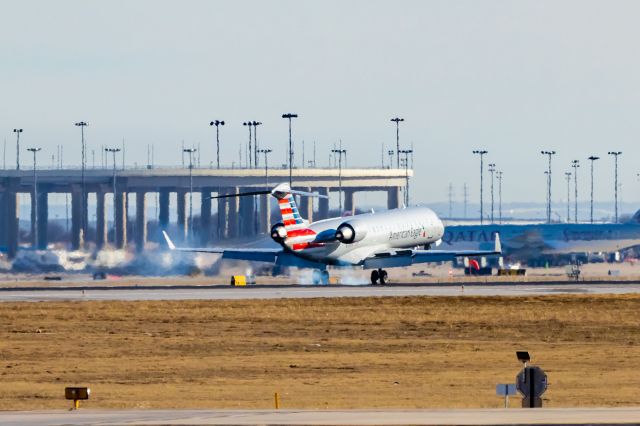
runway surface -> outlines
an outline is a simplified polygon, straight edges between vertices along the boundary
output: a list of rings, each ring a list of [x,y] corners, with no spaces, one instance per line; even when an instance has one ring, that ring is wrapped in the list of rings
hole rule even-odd
[[[563,283],[527,284],[515,284],[461,285],[404,285],[396,284],[384,286],[312,286],[290,285],[238,287],[222,286],[178,286],[132,287],[36,288],[27,289],[9,288],[0,288],[0,301],[54,301],[77,300],[124,300],[128,301],[145,300],[227,300],[336,297],[403,296],[520,296],[562,294],[619,294],[640,293],[640,284],[636,283]]]
[[[626,424],[640,422],[640,408],[596,408],[584,409],[573,408],[569,409],[481,409],[437,410],[285,410],[109,410],[47,411],[21,412],[0,412],[0,425],[94,425],[99,424],[122,425],[219,425],[224,424],[247,425],[266,425],[270,424],[289,425],[398,425],[412,424],[419,425],[490,425],[509,424],[513,425],[542,424],[548,425],[563,424]]]

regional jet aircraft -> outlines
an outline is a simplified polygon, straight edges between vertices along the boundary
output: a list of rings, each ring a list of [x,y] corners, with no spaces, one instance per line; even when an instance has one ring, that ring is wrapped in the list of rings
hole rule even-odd
[[[222,259],[231,259],[273,263],[277,265],[314,269],[313,284],[328,283],[329,277],[327,265],[371,269],[371,284],[384,284],[388,278],[388,273],[384,268],[409,266],[418,263],[449,261],[459,257],[471,257],[497,255],[501,253],[499,236],[495,235],[493,247],[487,250],[443,250],[431,249],[439,244],[444,233],[443,223],[431,209],[424,207],[410,207],[322,220],[311,223],[301,217],[293,195],[325,197],[314,193],[292,190],[287,183],[283,183],[270,190],[233,195],[224,195],[212,198],[247,195],[270,194],[278,200],[282,221],[271,228],[270,236],[282,247],[273,249],[239,248],[176,248],[167,234],[163,231],[167,244],[171,250],[222,254]]]

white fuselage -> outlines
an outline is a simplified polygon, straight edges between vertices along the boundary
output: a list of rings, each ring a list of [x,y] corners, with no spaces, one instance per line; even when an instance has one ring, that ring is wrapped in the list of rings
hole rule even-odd
[[[362,214],[353,216],[322,220],[308,225],[313,234],[284,239],[283,245],[302,258],[327,264],[346,265],[360,265],[367,258],[376,254],[430,245],[441,239],[444,233],[443,223],[431,209],[424,207],[411,207],[380,212]],[[335,237],[337,229],[346,229],[354,242],[338,241]]]

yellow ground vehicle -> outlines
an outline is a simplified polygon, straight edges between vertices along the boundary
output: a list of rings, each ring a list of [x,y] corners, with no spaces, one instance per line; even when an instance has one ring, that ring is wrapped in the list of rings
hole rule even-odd
[[[254,285],[256,284],[255,277],[256,276],[250,275],[235,275],[231,277],[230,284],[233,286],[239,286]]]

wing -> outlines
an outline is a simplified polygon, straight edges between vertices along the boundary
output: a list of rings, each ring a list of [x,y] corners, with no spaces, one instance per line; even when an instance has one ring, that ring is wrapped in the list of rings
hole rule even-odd
[[[267,249],[253,248],[181,248],[176,247],[169,237],[167,233],[163,231],[164,238],[170,250],[173,251],[203,253],[222,254],[222,259],[229,259],[275,263],[278,257],[278,256],[283,254],[283,250],[280,248]]]
[[[372,269],[408,266],[419,263],[451,261],[460,257],[471,257],[492,256],[501,254],[501,245],[499,235],[496,234],[495,245],[493,250],[462,250],[458,251],[450,250],[417,250],[411,249],[379,252],[370,257],[366,258],[363,263],[364,269]]]

